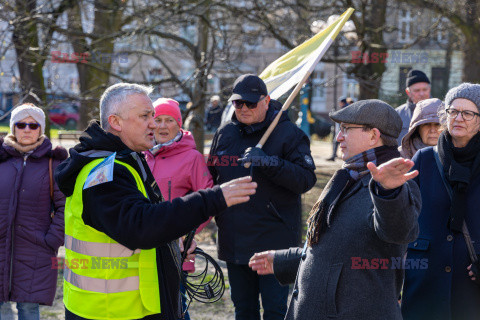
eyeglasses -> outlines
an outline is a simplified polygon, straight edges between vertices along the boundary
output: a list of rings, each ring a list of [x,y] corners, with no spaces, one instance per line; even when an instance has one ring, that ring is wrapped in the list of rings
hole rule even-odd
[[[362,126],[349,126],[349,127],[342,125],[340,125],[340,130],[343,135],[346,135],[349,129],[353,129],[360,128],[364,129],[366,127]]]
[[[266,97],[262,97],[258,102],[251,102],[243,100],[233,100],[232,102],[233,106],[237,109],[241,109],[243,106],[244,105],[249,109],[254,109],[256,108],[258,103],[264,99]]]
[[[473,119],[476,116],[480,116],[480,114],[472,111],[466,110],[460,111],[456,109],[452,108],[448,108],[447,110],[446,108],[447,117],[455,119],[458,115],[460,113],[462,117],[465,121],[469,121]]]
[[[40,126],[40,124],[36,123],[28,123],[18,122],[14,125],[19,129],[23,130],[24,129],[28,126],[31,130],[35,130],[39,128]]]

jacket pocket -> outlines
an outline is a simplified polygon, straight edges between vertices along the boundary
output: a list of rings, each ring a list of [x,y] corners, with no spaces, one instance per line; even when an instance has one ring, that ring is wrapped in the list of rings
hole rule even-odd
[[[418,239],[408,244],[408,249],[410,250],[427,251],[429,244],[430,241],[428,239],[416,238]]]
[[[276,218],[285,224],[286,224],[286,221],[282,218],[272,201],[269,201],[268,205],[267,203],[267,208],[268,212],[269,212]]]
[[[327,283],[326,294],[326,309],[327,317],[338,317],[337,310],[337,302],[336,295],[339,281],[341,273],[343,267],[343,263],[337,263],[339,264],[334,264],[330,266]]]

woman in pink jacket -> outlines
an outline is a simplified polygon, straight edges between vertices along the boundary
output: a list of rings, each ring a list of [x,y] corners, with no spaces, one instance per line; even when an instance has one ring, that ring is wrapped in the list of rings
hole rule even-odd
[[[212,187],[213,181],[205,162],[203,155],[196,149],[196,145],[191,132],[181,129],[182,124],[182,120],[178,102],[172,99],[164,98],[159,98],[153,104],[155,108],[155,120],[158,126],[155,133],[155,138],[157,145],[145,152],[146,156],[147,162],[155,178],[163,196],[166,201],[170,201],[175,198],[183,196],[190,192]],[[192,272],[195,270],[193,262],[186,261],[183,265],[183,270],[187,272]],[[201,231],[209,222],[211,218],[197,228],[197,233]],[[188,313],[185,313],[185,319],[189,319]],[[185,298],[182,299],[185,308]],[[181,292],[185,293],[183,287]]]

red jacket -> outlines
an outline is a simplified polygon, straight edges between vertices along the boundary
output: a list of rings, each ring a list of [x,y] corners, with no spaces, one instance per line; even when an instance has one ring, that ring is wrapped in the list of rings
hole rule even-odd
[[[168,146],[163,147],[155,156],[149,151],[145,152],[147,162],[155,178],[163,196],[166,201],[170,201],[175,198],[183,196],[190,192],[212,187],[213,181],[205,162],[204,156],[196,150],[196,145],[191,132],[181,129],[183,135],[181,139]],[[182,265],[185,271],[194,271],[194,263],[186,262]],[[211,218],[198,226],[197,233],[201,231],[209,222]]]

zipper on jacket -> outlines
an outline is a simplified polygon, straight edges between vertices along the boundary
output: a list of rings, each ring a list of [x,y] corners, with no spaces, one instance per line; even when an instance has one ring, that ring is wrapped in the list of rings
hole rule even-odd
[[[11,236],[11,252],[10,261],[9,280],[9,299],[11,296],[12,286],[13,270],[13,266],[14,246],[14,239],[15,229],[15,225],[16,224],[12,223]],[[25,168],[28,155],[25,155],[23,158],[23,169]],[[22,173],[23,175],[23,171],[22,169]]]
[[[168,183],[168,201],[171,202],[171,180],[169,180]]]

